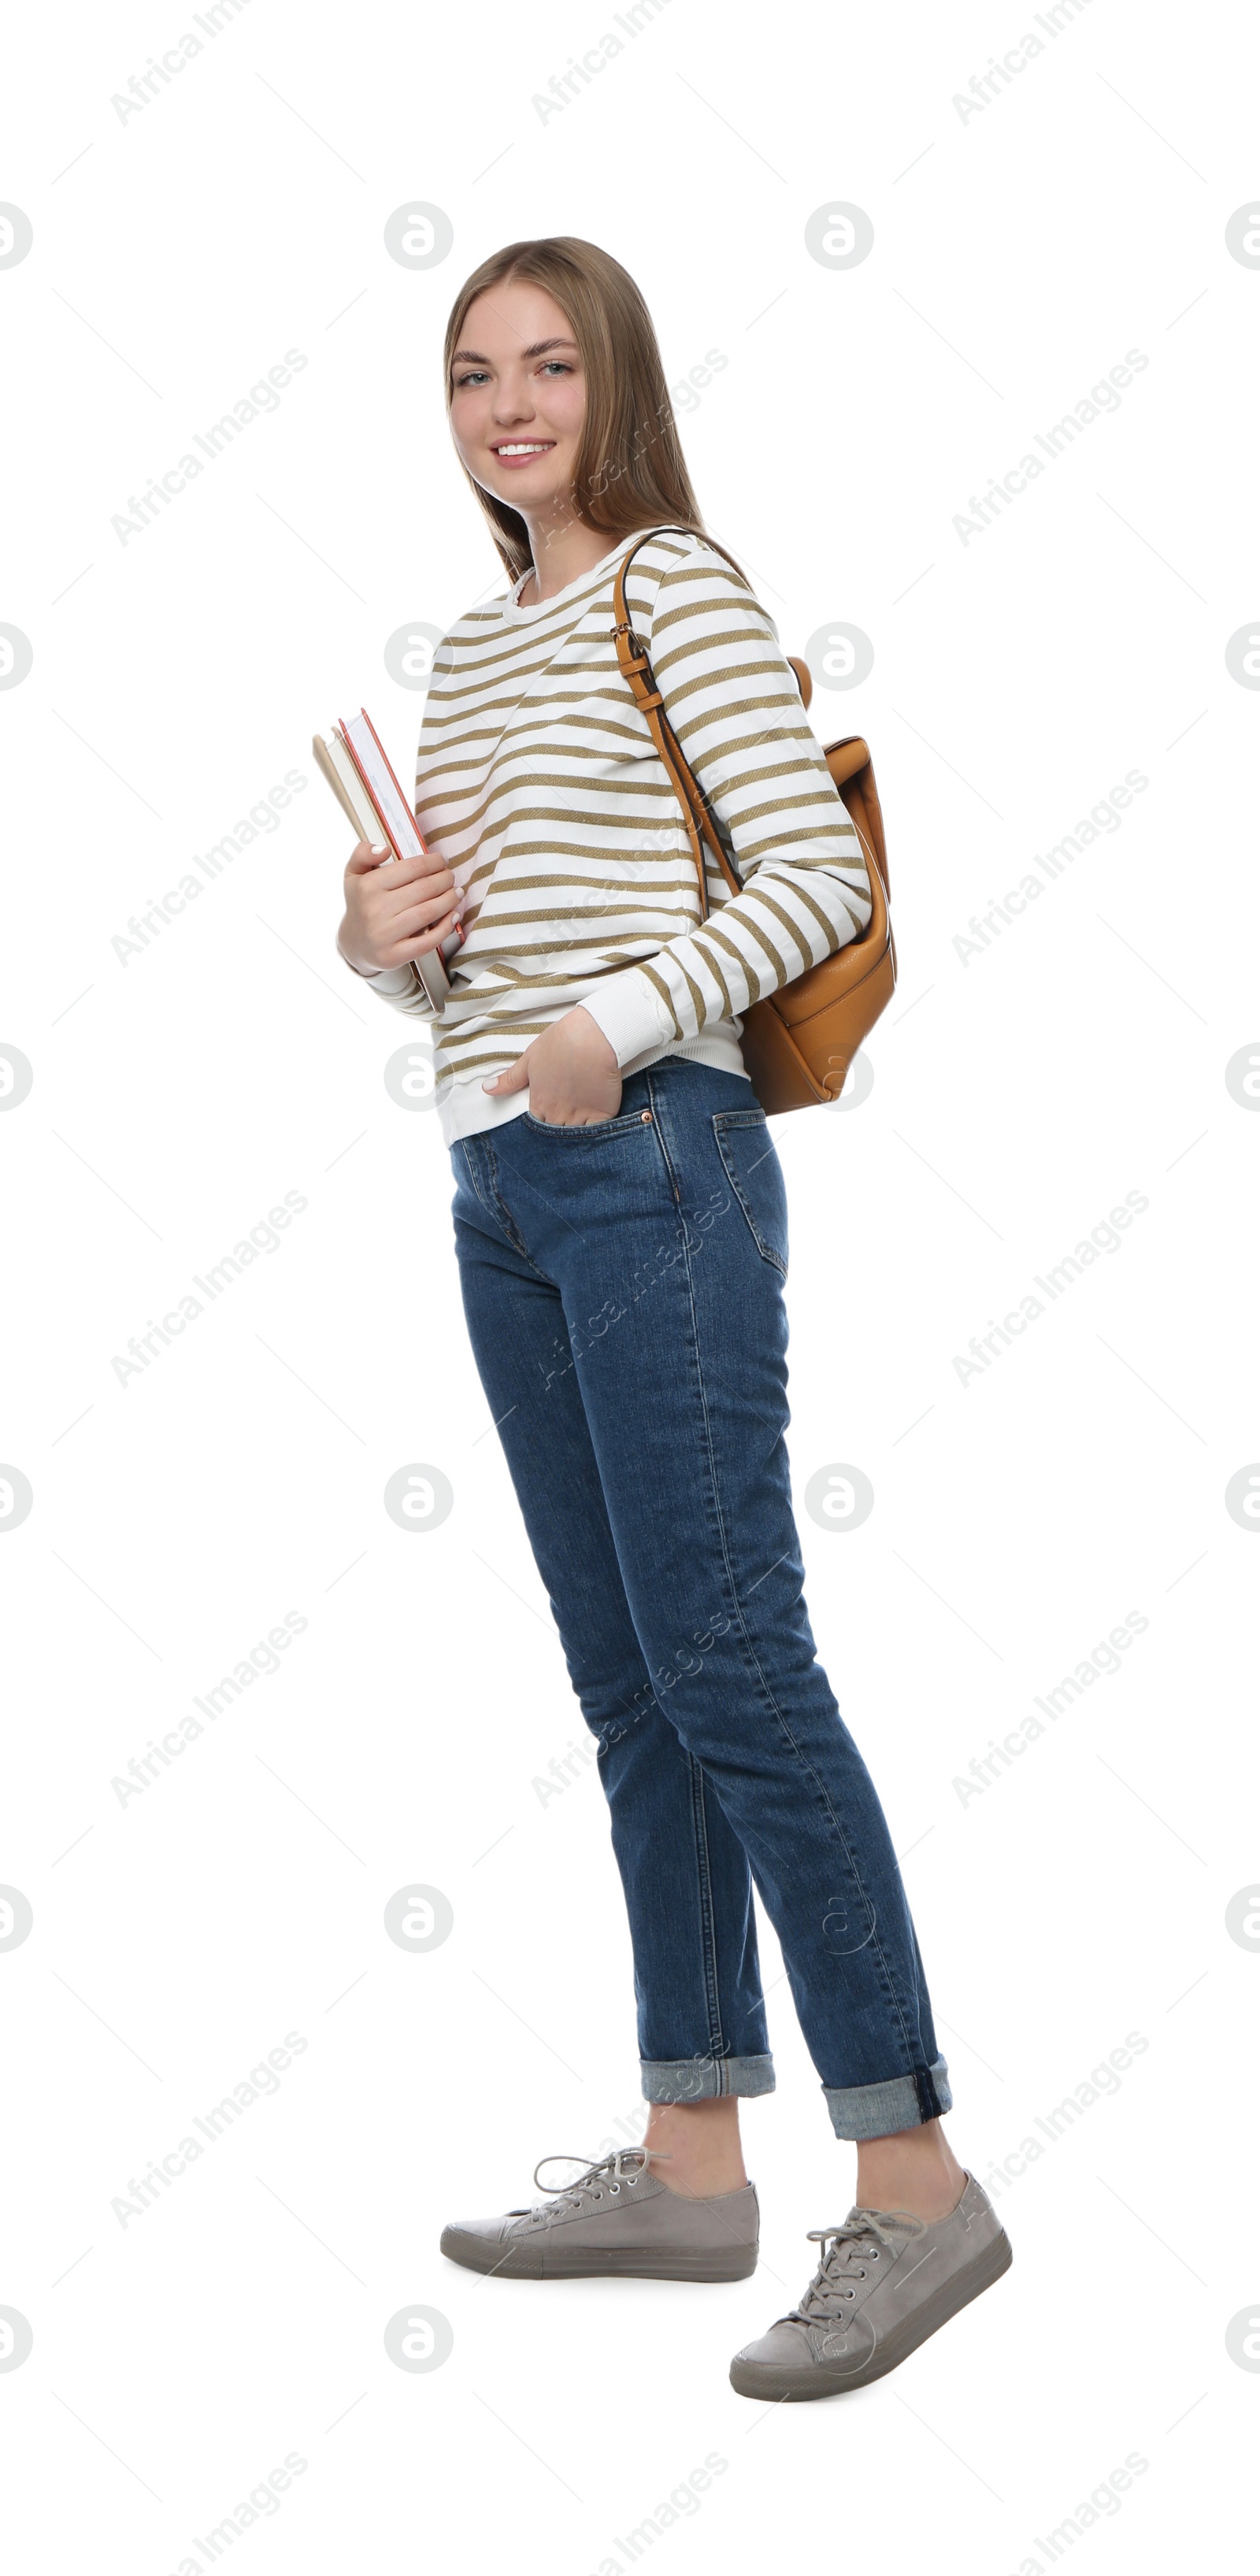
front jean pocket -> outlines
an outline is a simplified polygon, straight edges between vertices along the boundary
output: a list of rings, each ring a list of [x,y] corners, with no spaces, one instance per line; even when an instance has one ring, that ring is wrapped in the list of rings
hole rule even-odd
[[[787,1196],[782,1168],[763,1109],[752,1108],[714,1112],[712,1122],[716,1142],[730,1186],[745,1216],[759,1254],[787,1279],[789,1259]]]

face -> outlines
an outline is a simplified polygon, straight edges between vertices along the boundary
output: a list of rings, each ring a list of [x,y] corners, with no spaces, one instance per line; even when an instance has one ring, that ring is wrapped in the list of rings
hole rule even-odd
[[[515,280],[482,294],[470,306],[452,364],[451,426],[458,452],[469,474],[492,495],[520,512],[529,524],[565,507],[571,496],[587,396],[580,359],[568,317],[552,297],[537,285]]]

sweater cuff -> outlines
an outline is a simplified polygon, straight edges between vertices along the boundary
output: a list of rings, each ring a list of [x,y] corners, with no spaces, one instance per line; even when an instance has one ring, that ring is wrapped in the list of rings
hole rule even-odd
[[[371,982],[375,990],[389,998],[400,996],[414,988],[416,979],[412,966],[408,963],[393,969],[381,970],[376,974],[366,975],[356,968],[352,970],[364,980]]]
[[[343,965],[356,975],[356,979],[370,982],[383,996],[393,997],[409,991],[417,979],[409,962],[392,969],[379,970],[373,973],[358,969],[345,955],[340,946],[339,941],[335,941],[336,952]]]
[[[638,969],[625,969],[599,982],[591,993],[583,996],[582,1005],[614,1048],[619,1070],[651,1048],[671,1043],[675,1035],[674,1022],[654,984]]]

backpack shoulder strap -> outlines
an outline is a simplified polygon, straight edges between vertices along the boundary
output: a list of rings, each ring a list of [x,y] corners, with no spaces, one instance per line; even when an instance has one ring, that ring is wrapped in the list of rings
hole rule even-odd
[[[682,809],[697,875],[702,919],[707,918],[709,907],[703,841],[707,841],[733,894],[743,890],[732,868],[699,783],[689,765],[669,719],[645,646],[634,632],[629,615],[625,587],[627,572],[637,550],[653,536],[671,531],[654,530],[636,540],[619,565],[614,586],[616,622],[612,635],[621,671],[647,723]],[[679,529],[678,533],[694,534],[699,532]]]
[[[673,532],[696,535],[697,531],[659,529],[638,537],[622,559],[615,579],[614,599],[617,622],[612,632],[621,672],[646,720],[683,812],[698,880],[702,920],[709,914],[707,878],[702,842],[707,842],[733,894],[742,892],[742,882],[733,871],[705,794],[674,732],[644,644],[634,633],[626,601],[625,580],[635,553],[655,535]],[[868,868],[878,867],[887,904],[888,868],[883,822],[868,745],[856,735],[825,746],[824,755],[828,770],[855,827]],[[812,679],[806,662],[787,656],[806,710],[812,694]]]

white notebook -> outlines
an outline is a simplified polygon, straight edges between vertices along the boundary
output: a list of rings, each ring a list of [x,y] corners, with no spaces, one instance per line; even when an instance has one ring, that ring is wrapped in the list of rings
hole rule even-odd
[[[312,739],[313,758],[359,837],[377,845],[383,839],[394,858],[401,859],[429,856],[412,812],[365,709],[355,718],[338,720]],[[458,925],[440,947],[414,960],[431,1002],[439,1011],[451,988],[444,961],[458,952],[464,936]]]

